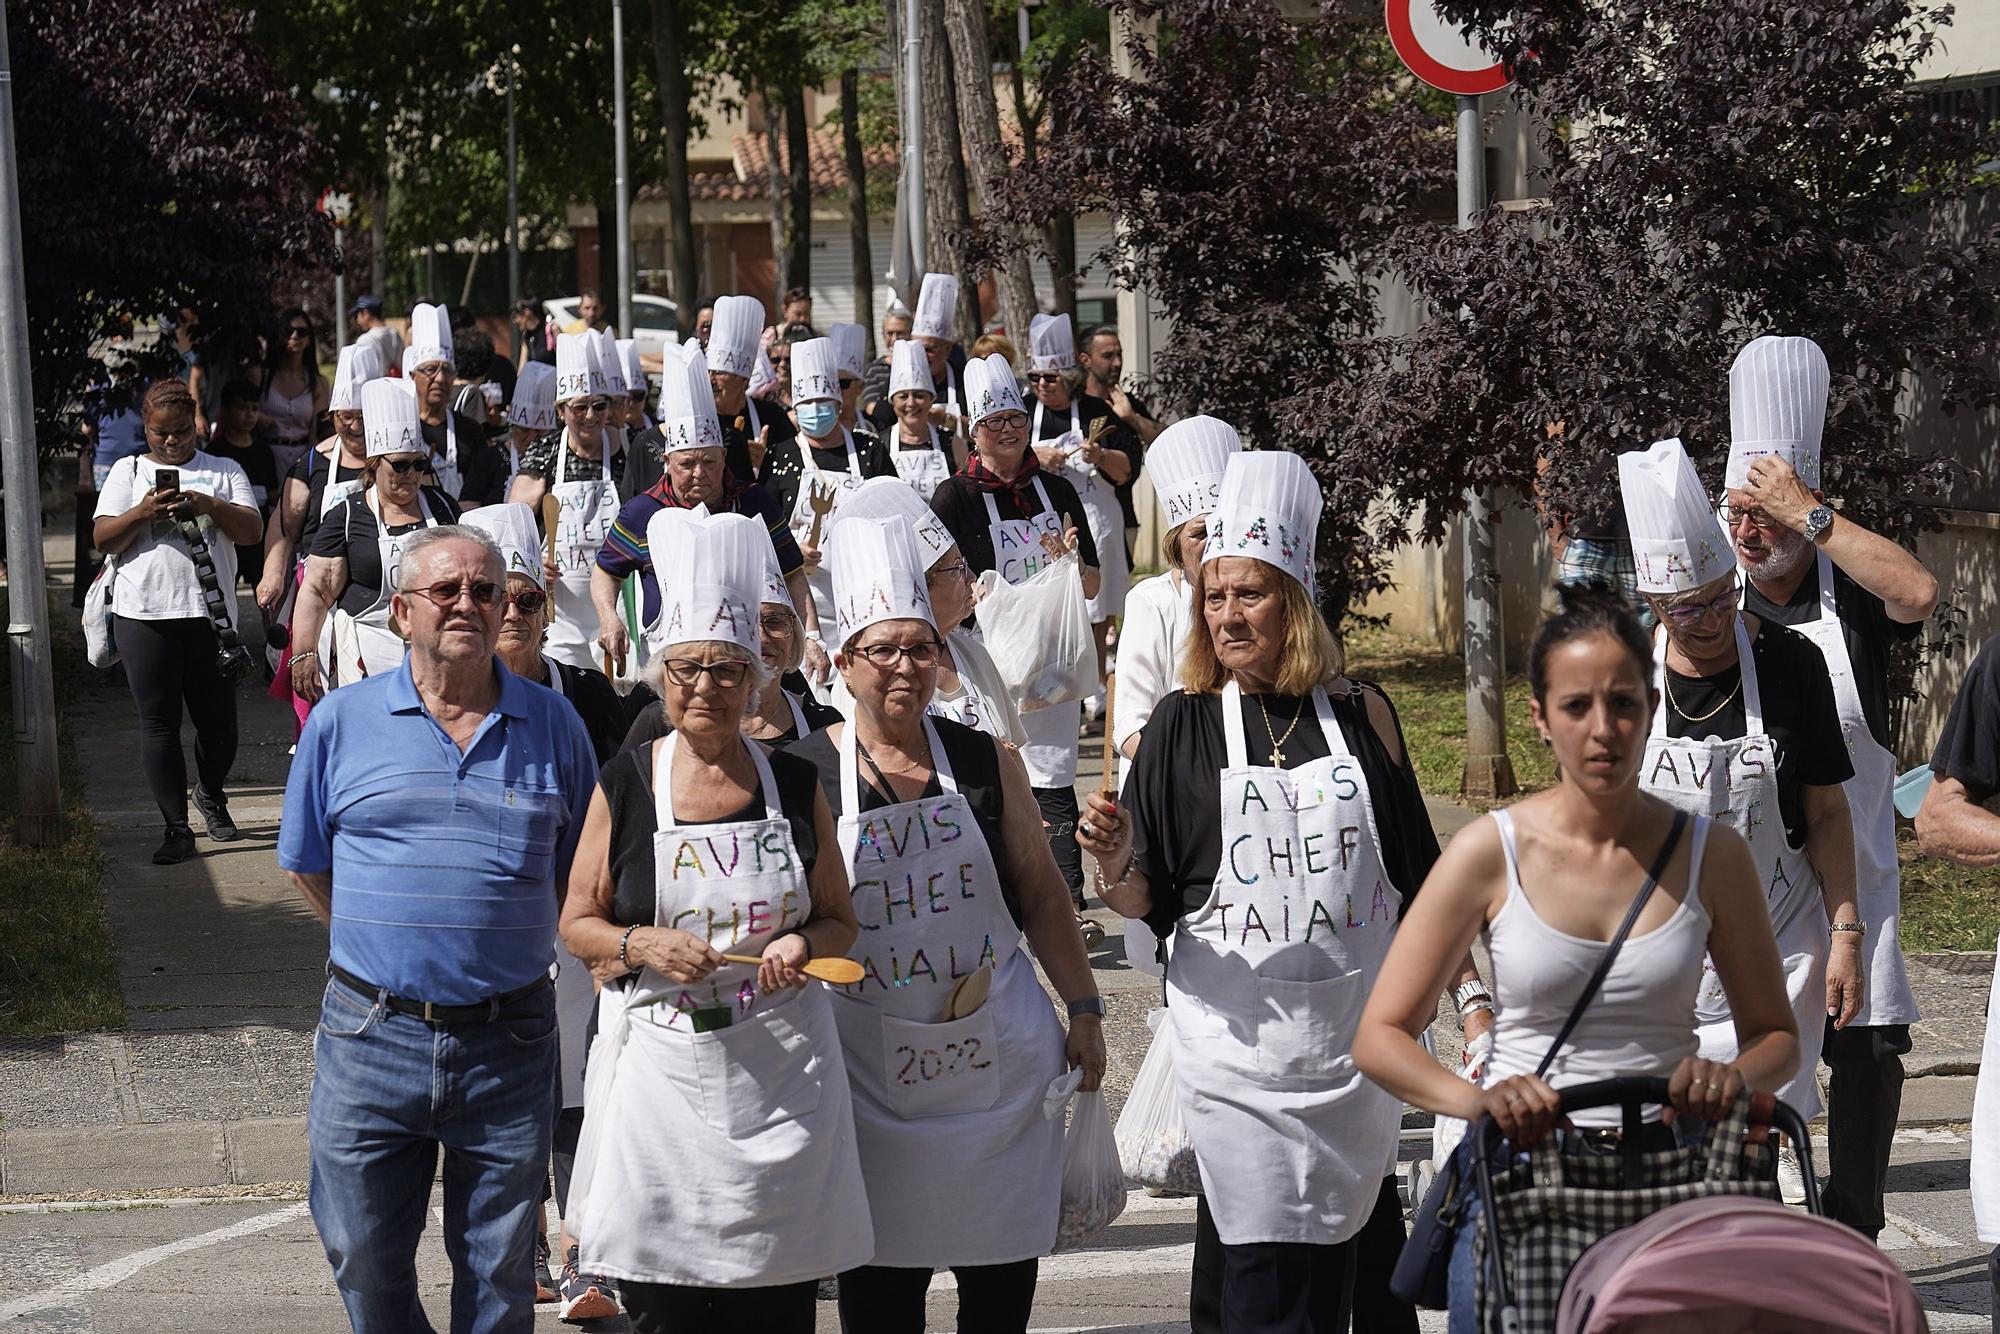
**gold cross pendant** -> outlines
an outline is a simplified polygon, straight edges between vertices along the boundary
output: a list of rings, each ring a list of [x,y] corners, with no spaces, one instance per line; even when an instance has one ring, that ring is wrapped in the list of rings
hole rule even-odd
[[[1270,759],[1272,767],[1285,768],[1285,756],[1281,748],[1275,745],[1271,749]]]

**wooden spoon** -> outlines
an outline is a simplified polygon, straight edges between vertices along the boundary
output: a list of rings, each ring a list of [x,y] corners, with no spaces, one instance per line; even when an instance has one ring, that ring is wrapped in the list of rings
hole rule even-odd
[[[545,494],[540,504],[540,513],[544,529],[544,550],[545,558],[550,564],[554,564],[556,559],[556,545],[560,514],[560,502],[551,494]]]
[[[992,965],[988,963],[960,979],[949,995],[944,1018],[948,1021],[970,1016],[986,1001],[990,993],[993,971]]]
[[[837,985],[849,985],[861,981],[864,974],[861,964],[844,957],[811,959],[803,966],[802,971],[809,976]],[[722,956],[726,961],[755,965],[761,964],[762,959],[757,956],[726,954]]]

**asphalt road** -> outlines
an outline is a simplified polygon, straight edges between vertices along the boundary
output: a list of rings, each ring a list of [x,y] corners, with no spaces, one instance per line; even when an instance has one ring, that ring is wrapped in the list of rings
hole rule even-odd
[[[0,1207],[0,1261],[10,1278],[0,1298],[0,1330],[148,1332],[281,1329],[306,1334],[347,1329],[303,1201],[265,1197],[256,1200],[151,1202],[121,1207]],[[1192,1203],[1136,1196],[1099,1248],[1043,1261],[1033,1330],[1171,1334],[1186,1330],[1184,1306],[1193,1227]],[[1968,1136],[1964,1130],[1910,1130],[1899,1134],[1890,1180],[1892,1228],[1882,1243],[1910,1273],[1936,1331],[1992,1328],[1984,1253],[1974,1238],[1968,1186]],[[420,1247],[419,1266],[427,1307],[439,1319],[447,1309],[449,1274],[434,1215]],[[952,1330],[956,1297],[947,1274],[932,1286],[929,1329]],[[546,1307],[537,1319],[537,1329],[566,1329]],[[839,1328],[829,1302],[821,1306],[820,1330]],[[1425,1331],[1443,1329],[1442,1317],[1425,1314]]]

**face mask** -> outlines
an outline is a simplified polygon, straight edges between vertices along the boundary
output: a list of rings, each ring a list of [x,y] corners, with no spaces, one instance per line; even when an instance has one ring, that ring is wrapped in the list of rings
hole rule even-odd
[[[823,400],[797,405],[796,412],[799,427],[807,435],[815,439],[823,438],[831,433],[837,422],[838,414],[838,403]]]

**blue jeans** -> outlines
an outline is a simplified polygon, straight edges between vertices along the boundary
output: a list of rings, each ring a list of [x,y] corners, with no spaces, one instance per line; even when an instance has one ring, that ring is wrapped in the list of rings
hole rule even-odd
[[[456,1334],[526,1334],[534,1328],[533,1246],[557,1100],[556,1019],[552,987],[520,1005],[524,1017],[445,1027],[394,1012],[329,979],[315,1043],[316,1068],[309,1113],[311,1161],[310,1208],[351,1324],[357,1334],[431,1332],[419,1299],[415,1258],[443,1148],[444,1242],[453,1268],[450,1329]]]
[[[1448,1334],[1477,1334],[1476,1275],[1474,1240],[1483,1206],[1478,1197],[1467,1199],[1464,1209],[1464,1221],[1457,1235],[1450,1259],[1448,1277]]]

